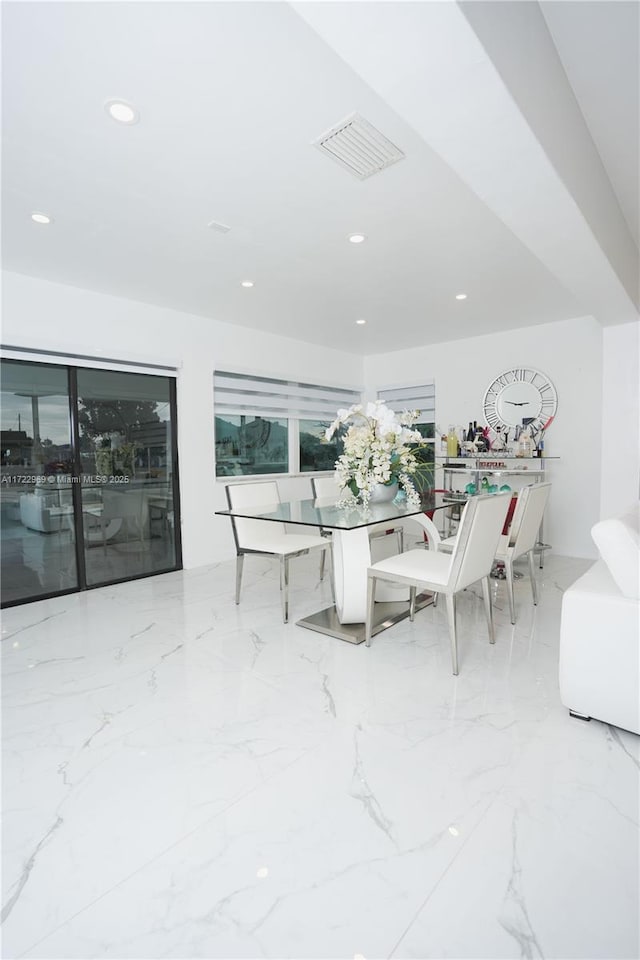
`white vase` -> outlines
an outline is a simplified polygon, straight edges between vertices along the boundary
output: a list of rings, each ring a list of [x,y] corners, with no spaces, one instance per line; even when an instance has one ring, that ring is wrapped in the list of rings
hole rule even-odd
[[[392,501],[398,493],[398,481],[390,484],[375,484],[371,489],[369,503],[380,503]]]

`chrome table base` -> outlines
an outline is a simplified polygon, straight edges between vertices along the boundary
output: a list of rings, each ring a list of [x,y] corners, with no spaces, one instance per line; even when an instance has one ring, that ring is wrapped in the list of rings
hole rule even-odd
[[[297,621],[296,625],[340,639],[353,644],[359,644],[365,641],[365,623],[356,623],[344,624],[339,621],[335,606],[332,606]],[[409,616],[409,601],[390,601],[375,603],[375,620],[371,635],[375,635]],[[419,595],[416,599],[416,611],[433,604],[433,594],[428,591]]]

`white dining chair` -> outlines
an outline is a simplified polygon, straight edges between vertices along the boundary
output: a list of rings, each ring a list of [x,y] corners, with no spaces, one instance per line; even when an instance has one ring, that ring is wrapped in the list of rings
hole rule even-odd
[[[107,555],[107,544],[119,534],[124,524],[124,518],[118,509],[116,503],[103,495],[103,500],[84,504],[82,509],[83,515],[84,540],[87,547],[95,545],[102,544],[104,554]]]
[[[528,484],[518,492],[515,511],[507,534],[501,535],[495,555],[495,561],[504,565],[510,615],[512,625],[516,624],[514,592],[514,574],[513,565],[514,561],[526,555],[528,559],[533,604],[537,605],[538,601],[537,584],[535,576],[535,558],[534,551],[551,489],[551,482]],[[455,545],[456,536],[441,540],[437,547],[444,552],[450,552]]]
[[[142,489],[120,490],[101,489],[101,503],[83,506],[83,518],[85,533],[85,540],[88,544],[102,542],[103,550],[107,556],[107,544],[119,534],[121,539],[128,543],[134,540],[142,542],[145,537],[144,497]]]
[[[414,619],[417,586],[445,595],[450,638],[453,674],[458,675],[455,595],[474,582],[481,581],[490,642],[495,643],[492,615],[489,576],[510,501],[510,495],[506,493],[475,497],[467,502],[463,511],[453,551],[449,553],[436,549],[416,549],[383,560],[371,566],[368,571],[368,590],[365,635],[366,646],[370,645],[373,625],[376,583],[379,579],[408,585],[410,589],[410,620]]]
[[[402,524],[395,523],[392,521],[387,521],[369,526],[368,531],[370,540],[376,539],[390,535],[396,535],[398,543],[398,552],[402,553],[404,549],[404,528]],[[335,481],[334,477],[325,477],[319,478],[315,477],[311,479],[314,498],[338,500],[341,493],[340,489]]]
[[[519,492],[513,518],[507,535],[501,536],[495,558],[499,562],[504,563],[511,623],[515,624],[514,579],[513,562],[526,555],[528,559],[533,604],[537,606],[538,600],[537,585],[535,575],[535,559],[534,550],[551,490],[551,482],[529,484]]]
[[[331,541],[318,535],[288,533],[284,523],[249,518],[231,517],[237,555],[236,562],[236,585],[235,602],[239,605],[244,559],[247,554],[279,557],[280,563],[280,585],[283,619],[288,624],[289,614],[288,590],[289,586],[289,562],[291,558],[307,554],[313,550],[325,551],[331,547]],[[248,510],[264,507],[264,511],[275,510],[281,501],[276,481],[260,481],[225,485],[227,500],[230,510]]]

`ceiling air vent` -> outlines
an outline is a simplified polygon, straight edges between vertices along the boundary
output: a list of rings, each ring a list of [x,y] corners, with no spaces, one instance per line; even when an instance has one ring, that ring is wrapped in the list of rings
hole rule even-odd
[[[363,180],[381,171],[406,156],[402,151],[364,118],[354,113],[319,137],[314,143],[321,151],[331,157],[358,179]]]
[[[216,232],[224,234],[228,233],[231,229],[231,227],[218,221],[212,220],[207,224],[208,228]]]

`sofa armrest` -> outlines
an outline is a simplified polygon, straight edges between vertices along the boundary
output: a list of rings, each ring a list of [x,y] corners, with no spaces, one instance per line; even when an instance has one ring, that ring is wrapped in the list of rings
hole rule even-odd
[[[559,675],[561,702],[572,711],[607,722],[633,732],[640,733],[640,685],[638,681],[640,666],[640,602],[622,595],[604,562],[600,560],[564,593],[562,606]]]
[[[601,521],[593,526],[591,534],[600,554],[616,584],[624,596],[640,600],[640,535],[638,515],[638,506],[622,515]]]

